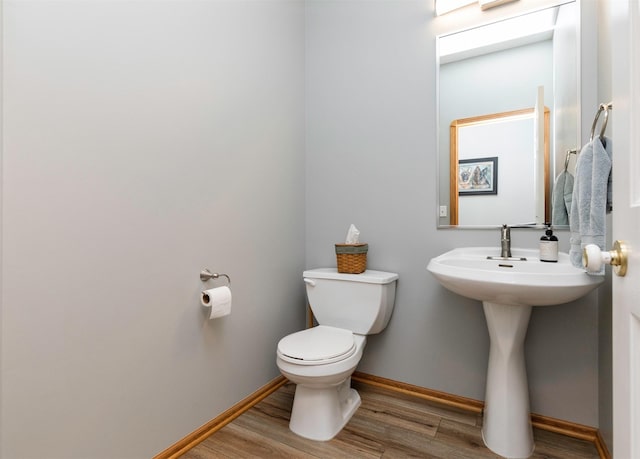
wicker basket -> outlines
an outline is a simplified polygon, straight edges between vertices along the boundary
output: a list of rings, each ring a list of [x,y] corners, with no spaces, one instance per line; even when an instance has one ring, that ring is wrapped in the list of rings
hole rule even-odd
[[[369,244],[363,243],[357,244],[335,244],[337,263],[337,268],[339,273],[343,273],[360,274],[366,270],[368,245]]]

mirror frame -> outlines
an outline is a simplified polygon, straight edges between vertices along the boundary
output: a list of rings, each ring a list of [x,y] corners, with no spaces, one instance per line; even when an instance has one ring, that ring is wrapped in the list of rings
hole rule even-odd
[[[459,216],[458,207],[459,194],[458,193],[458,161],[459,155],[458,142],[459,130],[464,127],[491,122],[504,118],[532,114],[536,113],[534,108],[516,110],[453,120],[450,125],[450,226],[458,227]],[[551,221],[550,170],[550,111],[548,107],[544,107],[544,201],[545,205],[544,218],[545,222],[535,222],[540,225]]]

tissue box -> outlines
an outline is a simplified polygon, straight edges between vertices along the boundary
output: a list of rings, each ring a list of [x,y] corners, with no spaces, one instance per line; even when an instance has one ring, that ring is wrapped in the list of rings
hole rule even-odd
[[[339,273],[343,273],[360,274],[366,270],[367,258],[368,244],[364,243],[360,243],[356,244],[335,244],[335,248],[337,261],[337,268]]]

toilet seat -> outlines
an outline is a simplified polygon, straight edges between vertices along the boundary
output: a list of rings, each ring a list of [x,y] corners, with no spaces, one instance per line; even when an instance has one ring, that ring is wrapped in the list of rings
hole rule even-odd
[[[277,350],[280,358],[288,362],[300,365],[316,365],[334,363],[345,359],[356,353],[356,345],[353,334],[350,330],[327,326],[319,325],[315,327],[297,332],[282,338],[278,344]]]

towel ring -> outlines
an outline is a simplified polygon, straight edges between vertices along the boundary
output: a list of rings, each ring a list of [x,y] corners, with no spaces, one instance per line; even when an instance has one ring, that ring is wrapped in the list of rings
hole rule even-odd
[[[607,126],[609,114],[609,110],[613,108],[612,102],[605,104],[604,103],[600,104],[591,128],[590,141],[593,141],[597,124],[599,118],[601,113],[604,112],[604,118],[600,132],[599,138],[604,141],[604,135]]]
[[[572,150],[567,150],[564,165],[564,169],[565,173],[567,171],[570,159],[570,155],[575,154],[577,155],[577,149],[570,149]]]

